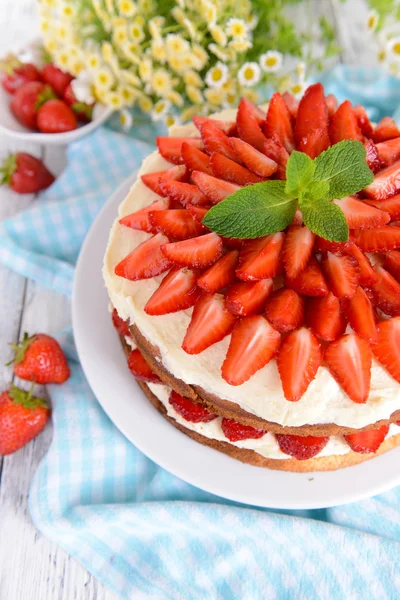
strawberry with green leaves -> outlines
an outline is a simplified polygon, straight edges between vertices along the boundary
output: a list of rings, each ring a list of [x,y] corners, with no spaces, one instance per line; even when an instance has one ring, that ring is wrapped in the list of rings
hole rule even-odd
[[[40,434],[45,427],[50,417],[50,409],[45,401],[32,395],[32,390],[27,392],[11,384],[10,389],[0,394],[0,455],[5,456],[14,453]]]
[[[14,374],[19,378],[41,384],[60,384],[65,382],[70,376],[70,371],[67,360],[58,342],[53,338],[46,334],[40,333],[30,336],[25,332],[22,341],[18,344],[10,344],[16,354],[10,364],[14,363]]]
[[[21,152],[10,155],[4,160],[0,169],[1,185],[8,185],[14,191],[21,194],[28,193],[36,193],[47,188],[54,182],[55,178],[41,160],[29,154]]]

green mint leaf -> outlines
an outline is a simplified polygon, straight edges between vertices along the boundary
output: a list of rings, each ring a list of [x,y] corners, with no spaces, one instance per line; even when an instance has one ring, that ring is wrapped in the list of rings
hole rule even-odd
[[[329,199],[339,199],[352,194],[356,193],[368,185],[373,181],[374,177],[366,162],[366,152],[362,143],[356,140],[344,140],[329,148],[318,156],[315,160],[315,167],[314,179],[318,181],[324,181],[329,183]]]
[[[300,199],[300,204],[305,201],[309,202],[310,201],[318,201],[324,199],[324,200],[328,199],[329,195],[329,183],[325,181],[312,181],[307,187]]]
[[[293,151],[289,158],[286,168],[286,175],[287,179],[285,189],[286,194],[294,197],[298,197],[312,181],[315,169],[314,161],[307,155],[303,152]]]
[[[344,242],[348,240],[349,232],[347,223],[344,215],[341,209],[335,204],[329,201],[323,200],[317,202],[306,202],[301,205],[301,210],[304,223],[309,229],[319,236],[329,241]]]
[[[285,194],[285,181],[277,181],[273,180],[260,183],[242,188],[213,207],[209,210],[203,220],[203,224],[213,231],[221,235],[234,238],[245,238],[252,239],[268,235],[284,229],[291,223],[297,208],[297,200]]]

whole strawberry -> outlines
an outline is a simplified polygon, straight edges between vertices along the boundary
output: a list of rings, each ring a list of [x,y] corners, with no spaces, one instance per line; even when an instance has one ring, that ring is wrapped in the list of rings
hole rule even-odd
[[[40,384],[48,384],[52,383],[59,384],[63,383],[70,377],[70,370],[65,356],[60,346],[56,340],[46,334],[39,333],[30,337],[25,333],[22,341],[18,344],[10,344],[15,352],[15,357],[10,363],[14,362],[14,372],[17,377]]]
[[[14,94],[24,83],[34,81],[41,81],[41,76],[36,66],[30,63],[23,63],[14,55],[10,55],[0,62],[0,71],[2,71],[1,83],[4,89],[10,94]]]
[[[51,99],[40,106],[37,115],[37,128],[43,133],[62,133],[73,130],[77,128],[77,118],[69,106],[64,101],[57,99]]]
[[[42,161],[31,155],[23,152],[19,152],[14,154],[10,154],[5,160],[0,168],[1,185],[9,185],[12,190],[20,194],[27,193],[34,193],[47,188],[53,183],[55,179],[51,172],[46,167]]]
[[[62,97],[67,87],[74,77],[68,73],[63,71],[50,62],[43,67],[41,75],[43,80],[51,86],[59,97]]]
[[[31,391],[27,392],[11,384],[10,389],[0,394],[0,455],[5,456],[17,451],[38,435],[44,428],[49,420],[50,412],[47,404],[43,399],[32,396]]]
[[[47,100],[55,97],[54,93],[51,87],[39,81],[35,81],[33,82],[24,83],[15,93],[12,98],[10,106],[12,112],[19,122],[28,128],[35,129],[37,128],[37,112],[40,105]]]

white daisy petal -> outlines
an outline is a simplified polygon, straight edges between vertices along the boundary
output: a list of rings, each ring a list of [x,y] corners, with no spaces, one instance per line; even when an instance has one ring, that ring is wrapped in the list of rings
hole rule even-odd
[[[238,72],[238,81],[242,86],[251,87],[255,85],[260,81],[261,77],[261,71],[260,67],[257,63],[253,62],[245,62],[242,66]]]
[[[227,80],[229,75],[229,70],[227,66],[221,62],[218,62],[207,72],[205,80],[207,85],[212,88],[218,88],[222,86]]]
[[[261,68],[264,72],[276,72],[280,70],[282,66],[283,58],[282,54],[279,51],[270,50],[265,53],[261,55],[259,59],[259,63]]]

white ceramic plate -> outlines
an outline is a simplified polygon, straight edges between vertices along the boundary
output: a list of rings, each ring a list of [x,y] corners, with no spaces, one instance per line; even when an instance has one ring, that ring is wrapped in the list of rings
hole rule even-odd
[[[174,428],[157,412],[144,395],[127,368],[125,356],[112,324],[108,308],[108,296],[102,279],[101,270],[110,227],[117,214],[117,209],[135,178],[131,176],[112,196],[97,218],[87,236],[77,264],[72,303],[73,324],[76,343],[82,366],[92,389],[105,411],[125,436],[148,457],[173,474],[194,485],[222,497],[256,506],[285,509],[323,508],[354,501],[383,492],[400,483],[400,447],[363,464],[331,472],[293,473],[263,469],[244,464],[214,450],[197,443]]]
[[[22,141],[38,143],[44,145],[63,145],[74,141],[90,133],[106,120],[113,113],[112,109],[99,104],[96,105],[93,112],[93,117],[92,121],[86,124],[79,125],[77,129],[68,132],[56,134],[46,134],[33,131],[25,127],[16,120],[9,107],[11,97],[0,85],[0,132],[8,136]]]

